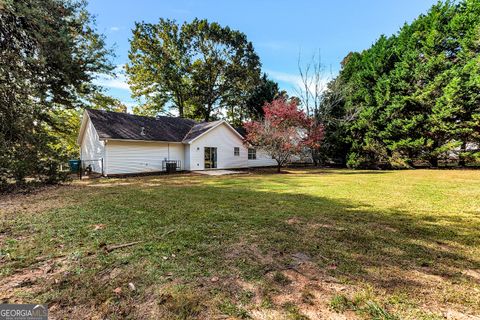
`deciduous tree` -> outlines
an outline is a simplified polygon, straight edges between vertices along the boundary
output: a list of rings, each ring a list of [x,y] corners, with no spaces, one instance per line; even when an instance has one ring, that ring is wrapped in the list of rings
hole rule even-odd
[[[99,89],[92,82],[96,74],[110,72],[113,68],[109,60],[110,51],[106,49],[102,36],[94,30],[91,17],[85,9],[85,1],[69,1],[47,0],[42,1],[26,0],[18,1],[8,0],[1,2],[0,10],[0,187],[7,188],[14,182],[21,185],[27,176],[43,181],[54,182],[58,177],[58,163],[68,155],[65,148],[59,146],[59,138],[65,130],[65,124],[61,119],[73,109],[82,107],[92,94]]]
[[[252,45],[243,33],[221,26],[217,23],[197,19],[179,26],[175,21],[160,19],[159,24],[137,23],[135,27],[129,56],[130,60],[126,69],[134,96],[146,99],[148,108],[163,112],[165,106],[177,108],[180,116],[202,119],[207,121],[219,116],[226,108],[245,107],[249,92],[255,88],[260,78],[260,61]]]
[[[308,153],[311,148],[319,148],[323,133],[323,128],[306,115],[305,111],[299,109],[297,103],[293,100],[288,101],[283,98],[278,98],[270,103],[266,103],[264,107],[264,117],[262,120],[249,122],[244,125],[247,132],[246,139],[246,143],[259,148],[265,151],[277,161],[277,169],[279,173],[282,166],[289,162],[293,156]]]

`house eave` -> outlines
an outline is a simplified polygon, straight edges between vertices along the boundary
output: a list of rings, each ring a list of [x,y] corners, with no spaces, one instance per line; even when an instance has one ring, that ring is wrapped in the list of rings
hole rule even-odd
[[[185,144],[189,144],[189,145],[195,141],[196,140],[223,124],[224,124],[231,130],[242,140],[244,140],[244,137],[237,132],[227,121],[223,120],[217,124],[209,129],[198,136],[188,141],[181,141]]]
[[[83,113],[82,120],[79,132],[77,139],[77,145],[79,145],[80,146],[82,142],[84,134],[85,134],[86,127],[88,120],[89,116],[87,111],[84,111]]]
[[[99,138],[99,140],[107,142],[108,141],[115,141],[134,142],[145,142],[156,143],[175,144],[183,144],[182,142],[174,141],[153,140],[144,140],[132,139],[128,139],[110,138],[107,137],[103,138]]]

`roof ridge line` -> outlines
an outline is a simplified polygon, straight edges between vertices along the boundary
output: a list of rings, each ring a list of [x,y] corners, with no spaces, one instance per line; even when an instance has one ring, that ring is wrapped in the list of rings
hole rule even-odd
[[[182,144],[185,139],[190,133],[195,126],[195,123],[185,135],[182,139]]]
[[[190,142],[198,138],[198,137],[215,128],[222,123],[228,123],[227,121],[223,119],[218,119],[220,120],[208,121],[196,124],[198,125],[201,124],[211,124],[217,122],[219,123],[217,124],[216,124],[210,128],[203,132],[199,135],[189,140]],[[182,140],[182,142],[186,141],[186,137],[188,136],[195,126],[193,126],[185,136]]]
[[[163,115],[151,116],[139,115],[131,113],[125,112],[120,112],[108,110],[89,108],[85,108],[86,111],[91,111],[95,112],[97,111],[111,113],[124,115],[138,117],[143,118],[147,118],[153,120],[158,120],[155,118],[160,117],[174,119],[181,119],[189,121],[191,121],[195,124],[199,123],[193,119],[181,117],[179,116],[169,116]]]
[[[211,123],[215,121],[210,122],[210,121],[201,122],[197,122],[193,120],[194,122],[194,124],[187,133],[182,139],[182,143],[184,141],[187,136],[188,136],[195,126],[203,123]],[[223,121],[225,120],[220,120],[222,121]],[[215,120],[218,121],[219,121],[219,120]]]
[[[185,138],[185,133],[190,131],[198,122],[192,119],[169,116],[152,117],[148,116],[140,116],[122,112],[117,112],[97,109],[85,108],[85,116],[89,118],[98,134],[101,139],[112,139],[160,141],[182,142]],[[140,135],[141,127],[146,127],[146,135]]]

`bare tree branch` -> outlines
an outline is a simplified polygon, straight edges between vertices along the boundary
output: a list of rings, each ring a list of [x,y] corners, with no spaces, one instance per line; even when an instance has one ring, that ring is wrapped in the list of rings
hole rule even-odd
[[[302,84],[296,90],[296,92],[305,109],[308,116],[317,116],[319,112],[322,101],[323,94],[327,88],[327,82],[331,78],[325,75],[325,66],[322,64],[320,48],[318,54],[314,53],[311,58],[306,64],[302,64],[301,53],[299,53],[298,62],[298,70]]]

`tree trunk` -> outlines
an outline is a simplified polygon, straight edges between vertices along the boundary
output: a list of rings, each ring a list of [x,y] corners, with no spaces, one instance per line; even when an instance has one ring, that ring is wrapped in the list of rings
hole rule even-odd
[[[312,160],[315,167],[319,166],[318,165],[318,163],[316,155],[316,149],[315,151],[312,147],[311,152]]]
[[[211,121],[210,120],[210,116],[212,108],[212,104],[208,104],[205,111],[205,122]]]
[[[459,166],[463,167],[467,166],[466,165],[465,153],[467,145],[465,141],[462,143],[459,155]]]
[[[277,173],[281,173],[281,165],[282,164],[278,163],[277,168]]]
[[[179,117],[183,118],[184,116],[184,103],[182,97],[178,97],[177,102],[178,100],[177,106],[178,104]]]
[[[432,167],[438,167],[438,156],[434,155],[431,155],[429,161]],[[438,141],[437,137],[433,137],[434,141],[433,142],[432,149],[431,153],[435,153],[440,145],[439,141]]]

